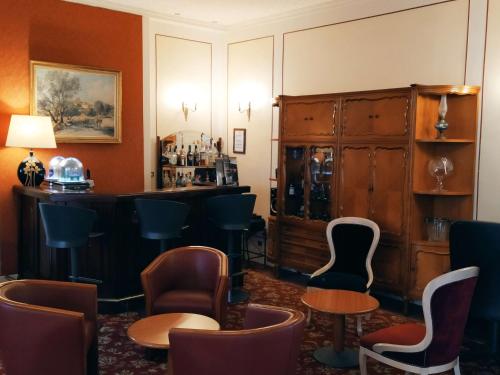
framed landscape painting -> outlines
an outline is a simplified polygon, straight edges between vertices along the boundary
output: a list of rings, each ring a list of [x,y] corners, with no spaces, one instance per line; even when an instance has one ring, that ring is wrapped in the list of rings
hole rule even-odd
[[[35,61],[30,61],[31,79],[31,114],[49,116],[51,117],[57,143],[121,143],[121,72],[69,65]]]

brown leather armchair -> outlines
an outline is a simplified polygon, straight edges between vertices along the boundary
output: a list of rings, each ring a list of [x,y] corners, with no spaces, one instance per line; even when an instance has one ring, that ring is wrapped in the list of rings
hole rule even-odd
[[[243,330],[237,331],[216,331],[185,329],[171,329],[170,334],[169,367],[174,375],[191,375],[195,374],[214,375],[228,374],[249,375],[295,375],[299,351],[305,325],[305,318],[302,312],[283,308],[260,305],[248,304]]]
[[[141,279],[144,290],[146,305],[146,315],[152,315],[173,312],[195,313],[211,317],[222,323],[225,316],[227,304],[228,272],[227,256],[219,250],[213,248],[200,246],[189,246],[169,250],[156,258],[141,274]]]
[[[41,280],[17,280],[0,284],[0,355],[7,374],[12,375],[69,375],[98,374],[97,324],[97,291],[95,285]]]

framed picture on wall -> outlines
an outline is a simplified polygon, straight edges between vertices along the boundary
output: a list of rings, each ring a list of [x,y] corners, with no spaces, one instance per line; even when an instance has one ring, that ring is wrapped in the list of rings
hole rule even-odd
[[[240,128],[234,128],[233,131],[233,153],[244,154],[246,153],[246,129]]]
[[[30,61],[31,78],[30,97],[30,107],[32,115],[42,115],[51,117],[57,143],[121,143],[121,72],[71,65],[34,61]]]

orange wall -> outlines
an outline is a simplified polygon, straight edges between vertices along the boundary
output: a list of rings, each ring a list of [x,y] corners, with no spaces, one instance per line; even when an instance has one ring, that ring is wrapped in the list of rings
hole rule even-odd
[[[29,60],[35,60],[97,67],[122,71],[122,144],[59,144],[57,149],[47,150],[35,150],[38,157],[46,164],[53,155],[75,156],[83,162],[85,168],[89,168],[97,186],[105,188],[135,191],[143,189],[143,89],[142,66],[142,21],[140,16],[69,3],[58,0],[0,0],[0,204],[0,236],[1,274],[16,273],[16,255],[17,219],[11,186],[19,184],[16,173],[17,166],[29,150],[4,147],[11,114],[28,114],[30,98]]]

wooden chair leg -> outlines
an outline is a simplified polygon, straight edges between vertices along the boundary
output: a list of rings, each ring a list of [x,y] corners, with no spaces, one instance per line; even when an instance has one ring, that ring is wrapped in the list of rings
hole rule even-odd
[[[97,336],[88,351],[87,356],[87,374],[90,375],[95,375],[99,374],[98,355],[98,341]]]

